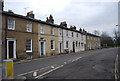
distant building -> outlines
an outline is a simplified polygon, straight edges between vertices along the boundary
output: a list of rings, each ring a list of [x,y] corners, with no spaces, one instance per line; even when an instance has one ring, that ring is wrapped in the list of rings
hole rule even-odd
[[[101,37],[99,36],[93,35],[95,34],[87,33],[86,36],[86,50],[97,49],[101,48]]]
[[[86,41],[86,37],[85,33],[84,33],[75,29],[77,28],[75,26],[68,28],[63,25],[60,24],[60,27],[62,28],[58,28],[58,34],[59,32],[58,37],[59,41],[58,39],[59,43],[58,42],[59,46],[59,53],[67,53],[74,52],[85,51]]]

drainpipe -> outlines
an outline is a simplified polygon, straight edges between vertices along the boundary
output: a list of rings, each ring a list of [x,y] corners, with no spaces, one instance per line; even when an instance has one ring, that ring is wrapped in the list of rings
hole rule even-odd
[[[5,45],[5,59],[7,59],[7,38],[6,40],[7,36],[7,22],[8,16],[6,14],[5,22],[6,20],[5,29],[5,39],[4,37],[5,43],[4,42]]]
[[[2,22],[0,24],[0,81],[2,80]],[[2,12],[0,10],[0,20],[2,21]]]
[[[63,34],[63,27],[62,29],[62,52],[64,52],[64,40],[63,37],[64,39]]]

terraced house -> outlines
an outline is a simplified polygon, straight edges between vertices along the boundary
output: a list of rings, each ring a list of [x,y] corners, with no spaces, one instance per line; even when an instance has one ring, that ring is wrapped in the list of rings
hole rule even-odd
[[[92,34],[88,33],[83,29],[76,30],[76,27],[74,26],[70,26],[70,28],[67,27],[67,23],[65,22],[61,22],[60,25],[54,24],[54,20],[51,14],[49,17],[47,17],[46,21],[42,21],[34,18],[34,15],[32,11],[27,13],[27,15],[25,16],[19,15],[14,13],[10,10],[8,11],[2,11],[2,40],[3,42],[2,49],[3,47],[2,52],[3,59],[26,59],[37,58],[45,56],[49,56],[58,54],[65,53],[75,52],[84,51],[87,49],[93,49],[100,48],[100,37]]]
[[[59,35],[58,40],[59,38],[59,53],[68,53],[72,52],[85,51],[86,41],[86,36],[84,31],[84,33],[81,31],[76,30],[76,27],[74,26],[70,26],[70,28],[67,28],[67,24],[65,20],[64,22],[61,22],[60,25],[61,28],[58,29]]]
[[[31,13],[33,12],[28,13],[27,16],[23,16],[16,14],[15,14],[10,10],[7,12],[3,12],[2,15],[2,25],[3,23],[2,28],[3,26],[2,31],[3,29],[2,33],[3,47],[3,58],[10,59],[10,58],[14,59],[18,58],[20,59],[24,59],[30,56],[37,57],[39,55],[38,48],[38,23],[40,22],[36,22],[36,20],[34,18],[34,14]]]
[[[39,32],[38,36],[39,42],[39,48],[40,56],[49,56],[53,55],[58,54],[58,30],[57,25],[54,25],[54,20],[51,14],[49,18],[47,18],[46,22],[39,23],[39,31],[37,32]]]
[[[100,49],[101,47],[101,37],[99,36],[93,35],[95,34],[87,33],[86,38],[87,47],[86,48],[87,50],[96,49]]]
[[[39,20],[34,19],[34,15],[33,12],[31,12],[27,13],[27,16],[23,16],[21,15],[15,14],[11,11],[10,10],[7,12],[4,11],[2,16],[3,16],[2,20],[3,28],[2,27],[3,31],[2,33],[3,35],[2,41],[3,39],[3,58],[10,59],[22,59],[33,58],[37,58],[41,56],[48,56],[56,54],[58,54],[58,30],[56,26],[57,25],[53,25],[53,20],[52,23],[50,18],[53,16],[50,16],[50,17],[46,22]]]

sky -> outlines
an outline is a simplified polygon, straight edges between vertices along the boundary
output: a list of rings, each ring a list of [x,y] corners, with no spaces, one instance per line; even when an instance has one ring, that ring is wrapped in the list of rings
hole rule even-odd
[[[94,30],[97,30],[101,32],[106,32],[110,35],[112,36],[113,30],[118,27],[115,26],[118,24],[118,1],[120,0],[4,0],[4,9],[5,11],[12,10],[14,13],[22,15],[26,15],[27,12],[31,11],[35,14],[35,18],[38,19],[45,21],[47,16],[48,17],[51,13],[52,14],[55,21],[55,24],[60,24],[60,22],[65,21],[67,22],[69,28],[70,25],[74,25],[78,28],[76,29],[83,28],[87,31],[91,33],[93,33]]]

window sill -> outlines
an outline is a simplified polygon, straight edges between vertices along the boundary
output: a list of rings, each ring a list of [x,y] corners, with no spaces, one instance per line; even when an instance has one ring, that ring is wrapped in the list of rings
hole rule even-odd
[[[41,33],[39,34],[43,34],[45,33]]]
[[[28,53],[33,51],[26,51]]]
[[[9,29],[8,27],[8,30],[16,30],[14,29]]]
[[[56,49],[51,49],[53,51]]]
[[[26,29],[26,32],[33,32],[31,31],[27,31]]]
[[[50,34],[53,36],[54,36],[54,34]]]

